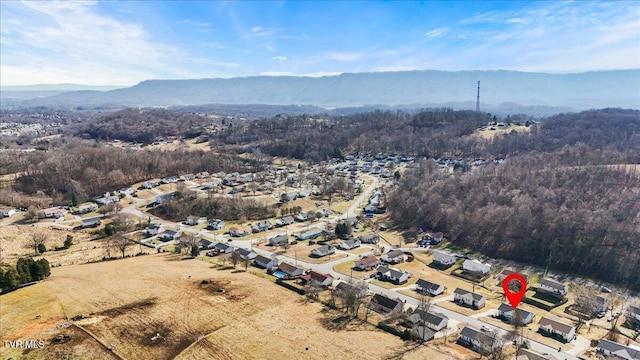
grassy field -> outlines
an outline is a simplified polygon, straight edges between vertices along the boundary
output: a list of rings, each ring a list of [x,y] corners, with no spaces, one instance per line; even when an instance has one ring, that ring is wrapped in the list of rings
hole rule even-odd
[[[325,310],[320,304],[303,302],[301,297],[262,278],[243,271],[212,268],[210,263],[197,260],[184,260],[180,255],[159,254],[115,261],[55,268],[48,281],[0,296],[2,335],[4,339],[45,339],[46,346],[42,349],[18,353],[14,350],[2,349],[2,356],[28,359],[61,358],[66,355],[82,358],[108,358],[111,354],[98,344],[113,344],[117,353],[128,359],[270,359],[324,359],[328,356],[353,359],[390,358],[404,353],[406,359],[419,358],[456,359],[467,358],[466,353],[455,346],[448,346],[440,350],[428,347],[410,347],[398,338],[357,321],[343,330],[336,329],[336,324],[343,320],[341,313]],[[62,330],[59,326],[65,317],[73,317],[83,313],[87,318],[76,322],[94,335],[97,341],[73,326]],[[59,344],[51,342],[57,335],[68,335],[70,340]]]
[[[494,130],[490,130],[489,127],[478,130],[474,133],[476,136],[485,139],[492,139],[496,136],[506,134],[513,132],[521,133],[530,131],[531,128],[521,125],[512,125],[508,126],[503,127],[505,128],[501,128],[494,126]]]

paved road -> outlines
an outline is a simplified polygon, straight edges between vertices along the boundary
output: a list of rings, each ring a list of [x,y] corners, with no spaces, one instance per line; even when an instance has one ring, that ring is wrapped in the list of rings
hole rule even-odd
[[[252,246],[254,240],[232,239],[231,243],[234,247],[251,248],[258,254],[269,257],[276,256],[279,261],[294,263],[307,269],[311,269],[323,273],[331,274],[334,278],[349,281],[349,276],[336,272],[333,268],[342,262],[355,260],[360,256],[374,253],[374,249],[369,252],[356,255],[339,250],[324,263],[314,264],[292,258],[290,254],[278,254]],[[194,229],[161,219],[137,209],[137,207],[146,204],[149,200],[133,198],[134,202],[121,210],[123,212],[143,218],[151,218],[155,222],[163,225],[169,229],[179,228],[184,232],[201,235],[200,237],[212,240],[229,241],[222,236],[215,236],[207,231]],[[465,323],[480,329],[484,325],[503,336],[508,335],[506,331],[473,317],[458,313],[433,303],[431,307],[432,311],[442,313],[450,319],[450,328],[454,328],[459,323]],[[566,352],[558,352],[557,349],[528,339],[533,350],[543,353],[550,353],[556,356],[561,355],[564,360],[577,360],[576,356],[589,348],[590,344],[589,340],[579,335],[578,339],[573,342],[574,347]],[[339,220],[355,215],[361,203],[365,201],[378,186],[379,181],[377,177],[367,175],[366,178],[370,179],[371,183],[355,200],[346,212],[337,216],[329,216],[327,220]],[[389,289],[369,283],[369,291],[393,298],[398,298],[414,308],[419,305],[419,300],[395,291],[398,289]],[[407,251],[427,251],[423,248],[419,249],[413,247],[400,249]],[[310,227],[322,228],[324,223],[320,222]],[[159,196],[163,193],[154,188],[154,192]],[[438,332],[437,338],[444,336],[443,332]],[[191,189],[196,187],[191,185]]]

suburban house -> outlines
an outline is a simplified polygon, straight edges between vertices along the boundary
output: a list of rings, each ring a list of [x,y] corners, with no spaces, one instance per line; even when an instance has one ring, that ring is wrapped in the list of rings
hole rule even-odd
[[[420,339],[423,341],[427,341],[432,340],[435,336],[435,332],[427,327],[425,326],[419,325],[411,328],[410,332],[415,338]]]
[[[219,230],[223,228],[225,224],[223,220],[217,219],[209,219],[207,222],[207,229],[210,230]]]
[[[520,273],[511,268],[504,268],[494,277],[500,281],[503,281],[507,276],[512,274],[516,274],[516,273],[524,277],[528,284],[529,280],[528,275]]]
[[[180,176],[179,180],[184,181],[190,181],[195,179],[195,175],[193,174],[185,174]]]
[[[312,250],[311,252],[311,256],[318,257],[322,257],[330,255],[335,253],[335,247],[330,245],[324,245],[319,247]]]
[[[322,230],[317,229],[313,229],[300,234],[296,236],[298,240],[309,240],[314,239],[318,237],[322,234]]]
[[[295,192],[292,192],[288,193],[282,194],[281,198],[282,202],[288,202],[296,199],[298,195],[299,194]]]
[[[207,222],[207,221],[206,217],[190,216],[188,216],[185,222],[186,225],[196,225],[199,223]]]
[[[233,237],[242,237],[247,235],[251,233],[250,232],[248,229],[239,227],[233,227],[229,229],[229,235]]]
[[[596,351],[608,357],[610,356],[615,358],[615,359],[634,360],[640,359],[640,350],[634,349],[630,347],[605,339],[600,339],[596,348]]]
[[[257,257],[257,253],[256,252],[252,250],[248,250],[243,248],[239,248],[235,251],[237,251],[240,258],[240,259],[245,260],[251,260],[256,258]]]
[[[78,214],[82,214],[95,211],[98,209],[98,205],[95,203],[92,202],[88,203],[84,203],[78,206],[77,212]]]
[[[468,259],[463,262],[463,271],[483,275],[489,273],[491,266],[490,264],[482,263],[476,259],[472,260]]]
[[[460,288],[456,288],[454,292],[454,302],[455,302],[461,305],[470,307],[476,309],[483,308],[486,304],[486,298],[482,295],[465,290]]]
[[[277,219],[276,218],[275,225],[278,227],[286,226],[294,223],[295,219],[291,216],[284,216]]]
[[[120,197],[118,196],[109,196],[105,195],[105,196],[93,199],[95,202],[101,205],[108,205],[116,203],[120,200]]]
[[[220,242],[216,244],[215,245],[213,249],[217,251],[218,253],[223,254],[232,253],[234,250],[234,248],[226,243]]]
[[[50,208],[42,210],[42,214],[44,218],[53,218],[58,219],[64,217],[64,212],[58,208]]]
[[[295,216],[295,221],[304,222],[308,220],[309,219],[308,214],[304,212],[301,212]]]
[[[90,217],[92,218],[88,218],[82,219],[82,228],[87,228],[96,227],[100,225],[101,223],[101,218],[99,217]]]
[[[279,265],[277,259],[272,259],[261,255],[257,255],[254,259],[253,264],[258,267],[266,269],[270,269]]]
[[[393,264],[404,262],[404,252],[400,250],[392,250],[382,255],[381,260],[388,263]]]
[[[442,232],[432,233],[431,244],[432,245],[438,245],[442,242],[443,238],[443,234]]]
[[[151,224],[146,227],[145,232],[147,235],[148,236],[154,236],[159,234],[163,229],[162,225],[156,224]]]
[[[430,282],[423,279],[419,279],[416,283],[416,291],[423,294],[428,294],[432,296],[436,296],[441,294],[445,291],[446,287],[440,284]]]
[[[380,264],[380,260],[375,256],[372,255],[361,258],[355,262],[355,268],[359,270],[366,271],[368,271],[373,269]]]
[[[626,323],[632,326],[640,326],[640,306],[634,305],[630,305],[627,310],[626,315]]]
[[[539,332],[548,334],[562,339],[566,344],[574,339],[576,330],[574,326],[562,323],[558,321],[546,317],[542,317],[539,322]]]
[[[346,282],[342,281],[335,288],[336,291],[346,293],[351,293],[355,294],[358,298],[361,298],[367,295],[368,289],[367,291],[367,286],[360,288]]]
[[[519,308],[515,309],[509,304],[503,303],[498,307],[498,317],[509,323],[513,323],[517,317],[521,325],[526,325],[532,322],[535,316],[535,314]]]
[[[255,233],[269,230],[273,228],[273,225],[267,220],[263,220],[252,224],[251,226],[253,234],[254,233]]]
[[[367,234],[369,235],[364,235],[360,236],[357,238],[361,243],[374,244],[378,244],[379,242],[379,236],[375,234]]]
[[[290,263],[282,263],[278,265],[278,269],[286,274],[288,279],[289,278],[291,279],[296,278],[302,276],[303,272],[303,268],[289,264]]]
[[[119,190],[119,194],[124,196],[129,195],[133,195],[136,191],[134,188],[130,187],[128,188],[123,188]]]
[[[376,277],[381,280],[391,282],[397,285],[402,284],[408,281],[410,273],[402,271],[395,269],[391,269],[386,266],[380,266],[377,271]]]
[[[576,297],[575,302],[573,309],[585,314],[589,315],[593,315],[606,312],[611,304],[610,299],[604,296],[591,293],[586,294],[582,294],[581,296]]]
[[[564,298],[568,291],[568,287],[561,283],[548,278],[543,278],[540,282],[538,290],[552,295]]]
[[[355,239],[351,239],[341,242],[338,246],[338,247],[344,250],[349,250],[354,249],[360,247],[361,244],[359,240]]]
[[[281,235],[278,235],[269,239],[269,245],[274,246],[282,246],[289,243],[287,235],[283,234],[279,234]]]
[[[146,181],[142,183],[141,186],[142,189],[152,189],[158,186],[158,183],[154,181]]]
[[[375,294],[370,302],[371,309],[377,312],[384,314],[397,313],[402,312],[404,307],[404,303],[399,299],[392,299],[380,294]]]
[[[314,271],[310,271],[310,272],[302,276],[303,284],[306,285],[311,285],[325,288],[332,285],[333,281],[333,277],[329,274],[322,274]]]
[[[495,349],[503,346],[503,345],[499,337],[492,332],[484,332],[469,326],[465,326],[460,333],[460,341],[467,345],[472,349],[481,353],[488,353]]]
[[[171,177],[166,177],[161,179],[161,182],[164,184],[174,183],[178,182],[178,178],[175,176],[169,176]]]
[[[163,241],[170,241],[178,239],[181,235],[181,233],[177,231],[169,230],[165,230],[158,238]]]
[[[420,309],[417,309],[406,319],[411,323],[415,325],[424,325],[431,329],[435,331],[439,331],[447,327],[449,318],[442,314],[438,313],[430,313]]]
[[[201,239],[198,244],[199,244],[199,248],[202,250],[206,250],[211,249],[213,248],[215,244],[212,242],[206,239]]]
[[[432,257],[433,255],[433,262],[437,265],[441,266],[442,267],[447,267],[451,266],[456,263],[457,258],[453,255],[444,252],[438,251],[434,251]]]

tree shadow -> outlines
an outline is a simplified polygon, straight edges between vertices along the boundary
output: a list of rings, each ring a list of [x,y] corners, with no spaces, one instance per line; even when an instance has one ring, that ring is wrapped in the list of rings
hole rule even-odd
[[[416,342],[410,341],[406,341],[401,345],[395,349],[387,356],[382,359],[389,360],[399,360],[403,359],[405,355],[414,351],[418,349],[422,344]]]

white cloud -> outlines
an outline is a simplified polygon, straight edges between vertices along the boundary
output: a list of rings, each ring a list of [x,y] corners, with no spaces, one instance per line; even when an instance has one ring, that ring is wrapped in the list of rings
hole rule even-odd
[[[271,59],[280,61],[284,61],[288,59],[287,58],[286,56],[275,56],[271,57]]]
[[[446,34],[448,31],[448,29],[444,28],[435,28],[425,33],[424,35],[429,38],[439,38]]]

